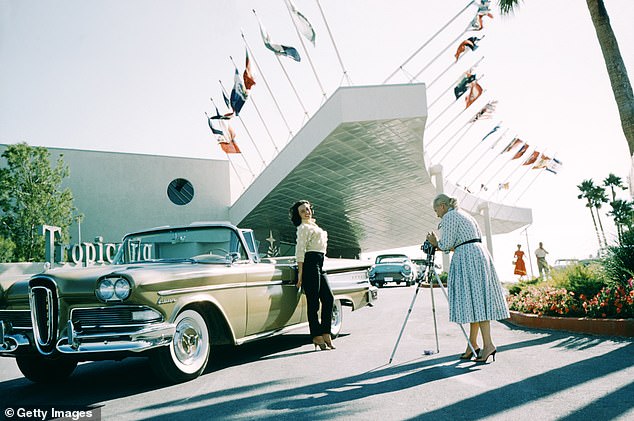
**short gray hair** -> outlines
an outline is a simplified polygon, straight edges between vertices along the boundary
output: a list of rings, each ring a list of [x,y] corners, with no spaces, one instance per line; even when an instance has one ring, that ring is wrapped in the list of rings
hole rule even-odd
[[[433,208],[437,208],[436,207],[441,204],[445,204],[448,208],[457,208],[458,204],[458,200],[454,197],[450,197],[443,193],[441,193],[436,196],[433,201]]]

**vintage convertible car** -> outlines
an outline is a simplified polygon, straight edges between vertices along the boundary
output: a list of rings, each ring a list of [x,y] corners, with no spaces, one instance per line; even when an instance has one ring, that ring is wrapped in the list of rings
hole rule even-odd
[[[386,254],[377,256],[375,262],[370,271],[369,276],[371,284],[382,288],[385,284],[393,282],[398,285],[402,282],[409,286],[415,283],[418,275],[418,267],[405,254]]]
[[[224,223],[200,223],[182,227],[163,227],[125,235],[113,265],[66,269],[52,269],[0,288],[0,355],[14,357],[23,375],[34,382],[54,382],[70,375],[79,361],[118,359],[143,353],[152,359],[152,366],[158,375],[172,382],[187,381],[200,375],[208,364],[211,345],[226,344],[238,345],[306,326],[305,296],[296,289],[296,266],[292,258],[260,259],[252,231]],[[378,297],[368,281],[368,264],[359,260],[327,259],[325,266],[335,297],[332,334],[338,336],[342,325],[342,306],[350,306],[354,310],[370,304]]]

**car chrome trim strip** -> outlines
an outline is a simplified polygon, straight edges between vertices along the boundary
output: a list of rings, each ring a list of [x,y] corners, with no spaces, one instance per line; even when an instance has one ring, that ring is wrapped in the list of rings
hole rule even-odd
[[[34,329],[34,334],[38,348],[50,345],[53,338],[53,297],[52,290],[43,286],[35,286],[30,289],[30,303],[32,311],[32,321]]]
[[[23,346],[29,346],[30,344],[28,337],[24,335],[20,334],[5,334],[0,344],[0,354],[11,353],[15,351],[18,347]]]
[[[180,294],[195,292],[201,292],[228,289],[242,288],[246,286],[246,283],[242,282],[242,283],[225,284],[217,285],[208,285],[195,287],[175,289],[168,290],[158,291],[158,296],[164,296]]]
[[[296,324],[279,329],[260,333],[252,335],[239,339],[235,341],[236,345],[241,345],[250,342],[268,337],[271,337],[286,333],[287,332],[301,328],[304,328],[308,326],[307,321],[302,323]]]
[[[152,323],[162,322],[165,318],[159,311],[148,306],[144,306],[140,305],[136,306],[132,305],[127,305],[123,306],[80,307],[71,309],[70,318],[75,324],[75,322],[79,323],[82,329],[105,328],[138,327],[145,326]],[[134,311],[142,311],[151,310],[162,316],[159,319],[149,320],[145,322],[131,319],[131,323],[124,323],[124,320],[120,320],[118,323],[88,324],[86,319],[93,319],[97,316],[101,316],[99,314],[76,314],[76,312],[89,312],[94,310],[96,312],[106,312],[109,314],[101,315],[103,318],[107,317],[111,319],[118,317],[125,316],[124,312],[129,312],[130,316]],[[122,314],[118,316],[117,312],[121,312]]]

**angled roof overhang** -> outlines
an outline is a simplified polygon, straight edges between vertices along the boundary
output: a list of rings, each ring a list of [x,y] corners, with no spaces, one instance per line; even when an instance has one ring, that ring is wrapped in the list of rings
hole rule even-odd
[[[266,232],[273,231],[279,240],[293,243],[295,239],[295,227],[289,222],[288,209],[296,200],[305,199],[313,202],[317,223],[329,232],[329,255],[350,255],[350,251],[365,252],[420,244],[426,232],[437,227],[438,220],[430,205],[437,192],[425,163],[423,148],[423,137],[427,116],[426,89],[424,84],[340,87],[324,104],[230,208],[230,220],[239,225]],[[508,232],[530,223],[530,211],[517,213],[505,208],[503,212],[497,211],[493,223],[493,233]]]

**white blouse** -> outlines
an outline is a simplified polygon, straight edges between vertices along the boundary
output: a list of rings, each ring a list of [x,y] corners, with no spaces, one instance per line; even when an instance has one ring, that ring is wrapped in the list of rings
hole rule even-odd
[[[310,223],[306,223],[302,222],[297,228],[296,252],[295,255],[298,262],[304,262],[305,253],[311,251],[323,253],[325,254],[327,249],[327,232],[321,228],[312,220]]]

